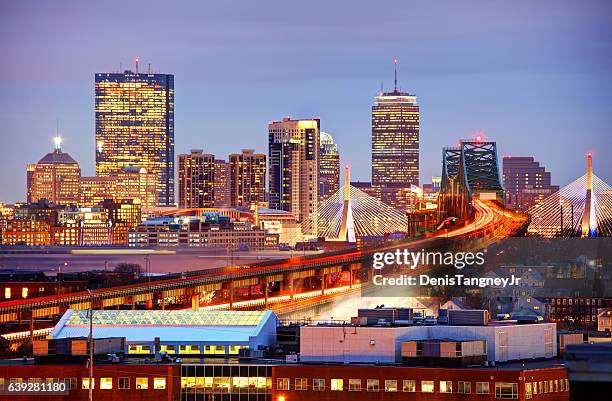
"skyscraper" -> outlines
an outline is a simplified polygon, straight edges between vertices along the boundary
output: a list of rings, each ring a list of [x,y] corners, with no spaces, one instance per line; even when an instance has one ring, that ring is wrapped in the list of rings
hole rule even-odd
[[[202,149],[191,150],[191,154],[180,154],[178,157],[178,177],[179,207],[186,208],[196,208],[213,207],[215,198],[214,188],[215,176],[215,157],[211,154],[204,154]]]
[[[79,197],[79,183],[81,172],[79,165],[70,155],[61,151],[61,138],[55,137],[55,150],[46,155],[36,163],[28,165],[27,170],[27,188],[28,202],[36,202],[41,199],[46,199],[53,203],[65,205],[78,203]]]
[[[255,203],[262,204],[265,200],[265,190],[266,156],[263,154],[255,153],[254,150],[242,150],[242,154],[233,154],[229,155],[229,173],[230,195],[230,205],[233,207],[239,207],[243,206],[248,207]]]
[[[551,194],[559,191],[559,187],[551,184],[551,173],[546,171],[544,166],[540,166],[539,162],[535,161],[533,157],[503,157],[503,178],[507,204],[508,207],[519,211],[525,212],[530,208],[538,204]]]
[[[214,206],[217,208],[225,208],[230,207],[230,195],[229,176],[228,178],[229,170],[229,164],[224,160],[219,159],[215,159],[214,184]]]
[[[387,188],[408,188],[412,185],[419,185],[419,109],[416,96],[399,90],[397,84],[397,60],[395,60],[395,83],[393,92],[384,92],[375,97],[375,102],[372,108],[372,186]]]
[[[326,132],[321,132],[319,142],[319,192],[318,196],[320,202],[324,201],[330,196],[336,193],[340,186],[340,157],[337,144],[333,140],[332,136]]]
[[[167,74],[148,74],[126,71],[122,73],[96,73],[95,78],[96,151],[96,176],[107,176],[118,172],[127,166],[141,166],[158,177],[158,197],[157,201],[159,205],[174,205],[174,76]]]
[[[269,133],[269,199],[270,207],[291,212],[300,223],[316,210],[318,202],[318,160],[320,119],[305,119],[293,120],[285,117],[282,121],[273,121],[268,125]]]

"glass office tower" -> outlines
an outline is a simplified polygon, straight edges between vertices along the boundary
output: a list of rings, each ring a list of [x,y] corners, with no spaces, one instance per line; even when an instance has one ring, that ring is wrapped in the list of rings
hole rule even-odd
[[[174,205],[174,76],[167,74],[145,74],[126,71],[122,73],[96,73],[95,78],[96,151],[96,176],[107,176],[117,173],[127,166],[141,166],[158,177],[158,205]]]

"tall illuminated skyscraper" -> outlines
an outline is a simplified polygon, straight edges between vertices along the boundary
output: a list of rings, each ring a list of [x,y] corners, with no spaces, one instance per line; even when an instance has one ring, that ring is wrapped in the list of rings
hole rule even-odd
[[[167,74],[148,74],[126,71],[122,73],[96,73],[95,78],[96,151],[96,176],[107,176],[117,173],[127,166],[139,166],[158,176],[158,205],[174,205],[174,76]]]
[[[215,158],[213,154],[206,154],[201,150],[191,150],[190,154],[180,154],[178,157],[178,175],[179,207],[186,208],[202,208],[215,206],[215,185]]]
[[[79,199],[79,183],[81,175],[80,165],[68,154],[61,151],[61,138],[55,137],[55,150],[46,155],[36,163],[27,165],[27,190],[28,202],[36,202],[41,199],[46,199],[51,202],[63,205],[76,204]]]
[[[217,208],[225,208],[230,207],[230,200],[229,171],[229,164],[225,160],[219,159],[215,159],[214,184],[214,206]]]
[[[336,193],[340,187],[340,157],[337,144],[333,140],[332,136],[326,132],[321,132],[319,142],[319,189],[318,193],[319,201],[321,202],[325,200],[330,196]]]
[[[318,203],[318,158],[320,123],[320,119],[307,119],[293,120],[285,117],[282,121],[273,121],[268,125],[269,133],[269,199],[270,207],[291,212],[299,223],[316,210]]]
[[[265,200],[266,155],[255,153],[254,150],[243,150],[241,154],[229,154],[229,161],[230,206],[234,207],[249,207],[254,203],[262,204]]]
[[[397,60],[395,60],[395,83],[393,92],[384,92],[375,97],[375,102],[372,108],[372,186],[386,188],[409,188],[411,184],[419,185],[419,108],[416,96],[399,90],[397,84]]]

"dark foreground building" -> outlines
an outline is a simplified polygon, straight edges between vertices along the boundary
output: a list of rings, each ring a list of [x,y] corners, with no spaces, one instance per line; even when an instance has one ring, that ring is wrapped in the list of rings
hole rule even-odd
[[[154,363],[140,359],[132,359],[128,362],[94,364],[94,399],[98,401],[125,400],[167,401],[178,400],[190,401],[203,400],[237,401],[348,400],[495,400],[502,399],[556,401],[570,400],[566,370],[561,367],[551,367],[551,363],[528,363],[486,368],[424,368],[369,364],[361,365],[284,363],[261,359],[252,360],[199,358],[178,363]],[[24,394],[19,396],[19,400],[88,400],[89,372],[85,363],[37,365],[20,361],[0,363],[0,398],[16,394],[8,388],[14,388],[16,383],[67,383],[67,391],[56,395]]]

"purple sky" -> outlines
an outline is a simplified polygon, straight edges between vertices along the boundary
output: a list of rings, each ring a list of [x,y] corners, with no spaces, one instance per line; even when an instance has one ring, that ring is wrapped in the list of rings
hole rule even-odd
[[[45,1],[0,2],[0,201],[11,202],[25,199],[25,166],[50,151],[58,119],[64,147],[80,164],[84,175],[94,175],[94,73],[115,71],[132,65],[135,56],[140,56],[143,69],[150,62],[154,71],[175,74],[175,106],[176,154],[200,147],[222,158],[245,147],[267,152],[267,121],[284,117],[321,117],[323,129],[331,133],[340,147],[343,161],[351,162],[353,179],[370,180],[370,106],[381,85],[392,86],[392,58],[400,59],[400,87],[418,96],[421,107],[421,181],[441,173],[441,149],[482,130],[487,138],[498,142],[500,155],[534,156],[552,172],[553,183],[565,185],[584,173],[586,151],[593,150],[595,174],[612,183],[612,4],[609,0],[487,1],[302,1],[163,2],[157,1]]]

